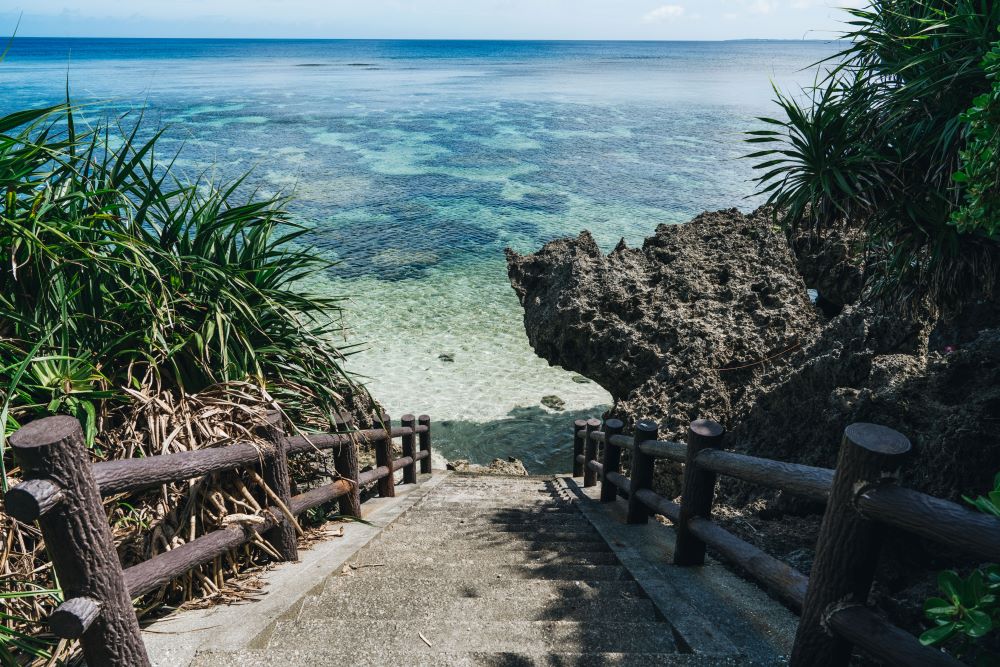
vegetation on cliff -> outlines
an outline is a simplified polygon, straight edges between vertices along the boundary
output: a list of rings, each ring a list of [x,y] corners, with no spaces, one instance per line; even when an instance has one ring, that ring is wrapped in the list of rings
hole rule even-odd
[[[804,98],[778,92],[783,118],[761,118],[769,127],[751,132],[748,140],[764,148],[749,157],[765,159],[757,164],[761,189],[788,223],[821,233],[844,223],[860,227],[869,244],[868,283],[882,293],[901,288],[916,294],[929,293],[938,306],[951,306],[990,294],[998,281],[997,172],[997,43],[1000,5],[976,0],[876,0],[864,9],[851,9],[851,29],[845,36],[851,45],[832,59],[827,73]]]

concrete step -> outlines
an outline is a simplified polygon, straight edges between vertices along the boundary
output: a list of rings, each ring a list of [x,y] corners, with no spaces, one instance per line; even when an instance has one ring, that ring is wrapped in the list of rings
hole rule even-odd
[[[509,478],[493,480],[450,480],[441,486],[442,490],[463,489],[482,489],[495,488],[504,490],[508,492],[521,489],[543,489],[555,491],[561,490],[558,483],[554,480],[513,480]]]
[[[367,651],[362,648],[314,650],[307,649],[267,650],[251,650],[231,653],[213,652],[201,652],[189,667],[254,667],[266,665],[280,665],[284,667],[317,667],[341,665],[396,665],[402,667],[745,667],[776,667],[787,664],[783,661],[766,662],[752,661],[747,659],[689,655],[673,653],[578,653],[470,652],[417,653],[411,651],[385,650],[375,643],[371,643]]]
[[[576,517],[583,518],[576,508],[565,509],[551,508],[546,506],[538,509],[528,509],[508,508],[478,512],[443,510],[428,508],[420,508],[416,511],[407,515],[403,518],[409,520],[417,518],[434,519],[462,518],[467,519],[494,517],[509,519],[546,519],[550,520],[565,519]]]
[[[505,488],[485,489],[457,489],[452,488],[441,490],[430,497],[426,498],[424,502],[448,502],[457,499],[486,503],[500,504],[509,503],[534,502],[542,500],[557,500],[563,502],[571,502],[575,500],[572,496],[552,489],[529,489],[514,491]]]
[[[437,527],[442,530],[447,530],[459,528],[495,527],[525,529],[560,527],[576,530],[587,529],[593,530],[592,525],[584,518],[577,514],[568,514],[562,517],[542,516],[534,516],[512,517],[508,515],[487,515],[471,517],[460,517],[452,516],[432,517],[425,515],[398,520],[393,524],[395,528],[412,527]]]
[[[623,567],[612,565],[568,565],[527,563],[529,564],[510,565],[487,558],[471,563],[462,562],[454,556],[446,556],[431,565],[411,565],[406,568],[396,568],[392,562],[376,563],[366,562],[352,572],[359,576],[391,577],[401,582],[418,575],[423,578],[462,581],[481,581],[510,578],[529,579],[597,581],[612,581],[629,580],[629,575]]]
[[[554,494],[566,493],[564,489],[560,488],[558,484],[552,483],[545,483],[503,484],[483,484],[450,484],[440,487],[442,493],[447,493],[463,491],[472,492],[495,491],[501,493],[515,495],[519,493],[537,493],[542,492]]]
[[[546,515],[554,518],[560,516],[575,516],[579,514],[578,509],[572,506],[556,506],[547,503],[536,506],[478,506],[466,503],[456,503],[453,507],[431,506],[418,508],[416,512],[411,514],[406,518],[411,518],[415,516],[440,517],[452,516],[470,518],[474,517],[499,515],[510,516]]]
[[[579,509],[575,505],[557,506],[544,505],[537,507],[522,508],[514,507],[505,507],[480,513],[472,513],[465,511],[457,511],[453,509],[443,509],[430,506],[420,506],[414,513],[406,516],[463,516],[467,517],[496,515],[501,516],[550,516],[555,517],[571,515],[579,515]]]
[[[532,593],[514,596],[468,597],[456,596],[450,591],[433,589],[416,589],[402,583],[397,590],[384,595],[369,594],[360,596],[350,592],[331,593],[307,598],[300,609],[298,620],[338,619],[343,620],[421,620],[431,618],[441,622],[450,619],[506,620],[517,621],[598,621],[609,620],[638,622],[643,621],[654,622],[660,620],[651,601],[643,598],[606,596],[593,599],[542,596]]]
[[[455,545],[438,549],[416,551],[411,549],[401,548],[397,545],[380,543],[378,547],[370,547],[358,553],[351,563],[390,563],[394,565],[432,565],[436,562],[443,560],[468,564],[484,561],[483,556],[471,545],[465,549],[455,548]],[[619,560],[612,552],[597,552],[573,551],[568,549],[560,552],[525,550],[508,550],[496,551],[489,554],[488,561],[495,564],[521,565],[525,564],[574,565],[620,565]]]
[[[525,511],[551,509],[576,510],[575,501],[552,498],[540,498],[536,500],[516,500],[512,499],[500,501],[480,500],[465,498],[455,498],[453,499],[429,499],[420,504],[417,510],[440,510],[452,512],[456,514],[466,514],[472,512],[497,512],[505,510],[520,510]]]
[[[448,486],[454,485],[471,484],[496,484],[527,485],[533,484],[542,485],[557,483],[560,477],[554,475],[512,476],[476,475],[469,475],[462,473],[453,472],[447,482]]]
[[[543,531],[504,531],[498,530],[480,531],[445,534],[441,531],[411,530],[385,530],[379,537],[379,542],[383,544],[393,543],[416,549],[429,549],[452,542],[460,542],[470,545],[474,549],[501,549],[505,548],[524,549],[579,549],[583,551],[600,551],[600,535],[596,533],[575,531],[571,532],[550,529]]]
[[[480,535],[488,535],[492,533],[521,533],[534,536],[559,535],[566,535],[578,537],[589,535],[595,536],[599,534],[590,524],[574,524],[564,525],[559,523],[543,526],[536,525],[502,524],[483,523],[479,524],[456,524],[445,530],[435,527],[435,523],[415,523],[413,524],[393,524],[384,532],[401,538],[410,535],[443,534],[451,536]]]
[[[292,649],[308,646],[343,646],[350,641],[364,645],[372,642],[389,651],[407,651],[417,654],[472,651],[489,652],[671,653],[676,652],[670,626],[664,623],[584,623],[569,621],[483,621],[473,618],[448,620],[430,619],[419,621],[386,621],[369,619],[350,621],[332,620],[284,621],[277,624],[269,642],[269,648]]]
[[[541,491],[553,493],[561,493],[565,491],[556,483],[548,481],[544,482],[536,482],[510,483],[509,480],[500,480],[500,483],[494,484],[480,482],[476,483],[446,483],[439,487],[441,492],[495,490],[507,493],[527,493]]]
[[[581,536],[568,540],[543,540],[535,539],[529,534],[515,534],[516,539],[509,539],[488,545],[491,550],[504,551],[531,551],[546,554],[556,554],[580,552],[610,552],[611,549],[607,543],[592,536]],[[404,538],[394,534],[390,539],[377,539],[372,545],[395,545],[399,550],[414,549],[454,549],[459,553],[482,548],[483,542],[474,538],[439,536],[433,540],[417,538]]]
[[[581,601],[605,599],[633,599],[646,597],[639,585],[633,580],[608,580],[594,581],[572,580],[531,580],[512,578],[498,579],[494,578],[478,581],[439,580],[421,576],[407,579],[403,583],[397,577],[365,577],[349,574],[329,577],[325,584],[323,595],[353,595],[359,598],[370,595],[386,597],[404,590],[423,591],[434,591],[436,595],[503,600],[510,597],[522,597],[533,595],[543,598],[565,598]]]
[[[530,522],[538,524],[549,523],[584,525],[591,525],[578,512],[503,513],[492,512],[462,514],[449,512],[444,513],[424,512],[419,512],[396,521],[395,525],[423,524],[443,524],[485,522],[512,523],[525,523]]]
[[[538,548],[523,546],[530,544],[543,545],[547,548],[552,548],[557,544],[559,549],[574,550],[584,550],[583,544],[596,542],[600,537],[599,533],[581,530],[569,531],[552,529],[520,530],[501,529],[491,526],[479,528],[459,528],[442,533],[423,528],[402,528],[386,533],[382,543],[396,542],[413,546],[423,545],[428,548],[447,542],[462,542],[472,545],[479,545],[478,548],[489,550],[508,545],[514,545],[523,548]]]
[[[498,486],[494,487],[468,486],[464,487],[456,486],[449,486],[438,489],[434,495],[435,499],[452,496],[459,496],[471,498],[482,498],[496,502],[506,501],[510,499],[520,499],[545,497],[570,499],[570,495],[553,486],[519,487],[510,487]]]
[[[491,508],[543,508],[547,507],[558,508],[575,508],[575,501],[543,494],[533,496],[496,498],[495,493],[488,496],[475,496],[463,495],[430,497],[422,502],[420,507],[429,507],[452,508],[459,505]]]

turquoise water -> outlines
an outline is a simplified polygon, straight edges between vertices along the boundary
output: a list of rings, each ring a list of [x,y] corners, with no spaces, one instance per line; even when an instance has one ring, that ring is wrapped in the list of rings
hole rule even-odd
[[[705,209],[755,207],[749,164],[736,158],[746,151],[739,137],[759,115],[772,114],[770,81],[785,87],[812,83],[810,65],[835,52],[836,45],[820,42],[631,43],[598,42],[484,42],[24,39],[18,39],[0,70],[0,112],[62,101],[68,76],[75,101],[88,104],[85,117],[143,109],[149,119],[169,126],[163,148],[184,150],[178,165],[193,177],[206,170],[228,176],[253,168],[253,182],[265,191],[294,193],[294,213],[313,228],[309,240],[339,264],[311,286],[354,297],[347,315],[351,342],[367,342],[367,349],[349,362],[393,414],[427,412],[438,422],[437,444],[447,457],[482,460],[509,455],[521,457],[533,472],[563,471],[569,466],[569,424],[574,417],[599,416],[611,400],[603,389],[533,356],[522,328],[520,308],[506,278],[503,248],[532,251],[548,240],[589,229],[608,250],[621,238],[637,244],[659,224],[680,222]],[[552,411],[539,403],[548,394],[565,400],[565,412]]]

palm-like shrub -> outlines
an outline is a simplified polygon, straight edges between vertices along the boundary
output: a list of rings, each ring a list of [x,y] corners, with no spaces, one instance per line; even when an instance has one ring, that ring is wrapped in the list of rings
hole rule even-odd
[[[765,145],[753,157],[766,159],[759,164],[761,189],[792,225],[807,223],[817,230],[846,221],[863,226],[879,263],[870,273],[881,290],[905,287],[932,292],[940,305],[988,292],[996,282],[996,242],[953,223],[953,214],[960,205],[966,184],[953,179],[970,136],[965,114],[976,98],[990,89],[990,81],[981,64],[997,39],[1000,5],[983,0],[874,0],[868,8],[851,10],[850,46],[829,62],[828,74],[803,101],[779,94],[784,119],[762,119],[772,127],[754,132],[749,140]]]
[[[155,156],[158,134],[139,142],[140,122],[113,142],[107,128],[78,135],[71,108],[57,107],[0,118],[0,189],[4,194],[0,231],[0,247],[5,249],[0,280],[0,393],[6,430],[16,427],[18,417],[49,412],[67,412],[83,419],[92,437],[106,401],[122,397],[121,389],[148,384],[192,393],[219,382],[248,380],[277,391],[291,386],[314,408],[333,417],[346,392],[357,390],[342,367],[343,349],[337,349],[339,299],[304,292],[299,282],[327,265],[299,242],[305,230],[289,220],[281,199],[246,193],[243,179],[219,188],[209,181],[182,183]]]
[[[61,106],[0,117],[0,485],[4,491],[16,472],[4,446],[6,436],[27,419],[51,413],[75,414],[84,424],[96,458],[114,458],[158,453],[183,440],[186,448],[247,433],[235,418],[262,412],[275,396],[287,412],[307,416],[311,426],[330,426],[346,399],[367,398],[342,367],[345,350],[339,324],[339,299],[305,292],[301,280],[327,267],[301,240],[305,230],[290,220],[282,199],[257,197],[241,179],[220,187],[206,179],[189,184],[174,178],[170,163],[156,155],[158,133],[143,141],[141,118],[125,133],[120,125],[78,133],[72,108]],[[58,584],[49,577],[37,533],[0,514],[0,533],[12,536],[2,557],[7,579],[0,597],[0,664],[22,664],[26,655],[50,665],[55,644],[38,633],[40,622],[59,600]],[[191,540],[195,523],[175,521],[143,494],[108,502],[115,535],[141,559],[162,546],[147,537],[149,522],[156,522],[160,539]],[[184,500],[185,485],[157,490],[156,497]],[[210,593],[212,586],[180,586],[184,597]],[[185,424],[191,433],[166,435],[170,419]],[[221,564],[207,581],[214,582],[233,573]],[[197,521],[198,534],[214,527],[204,515]],[[231,559],[233,572],[246,562],[244,558]],[[182,505],[190,510],[198,505],[192,497]]]

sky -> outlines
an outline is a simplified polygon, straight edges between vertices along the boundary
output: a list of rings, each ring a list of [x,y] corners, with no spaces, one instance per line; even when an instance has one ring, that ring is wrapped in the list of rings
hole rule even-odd
[[[0,0],[0,32],[13,33],[15,25],[19,36],[341,38],[424,39],[618,39],[633,40],[830,39],[842,31],[843,5],[862,5],[862,0],[613,0],[81,0]]]

